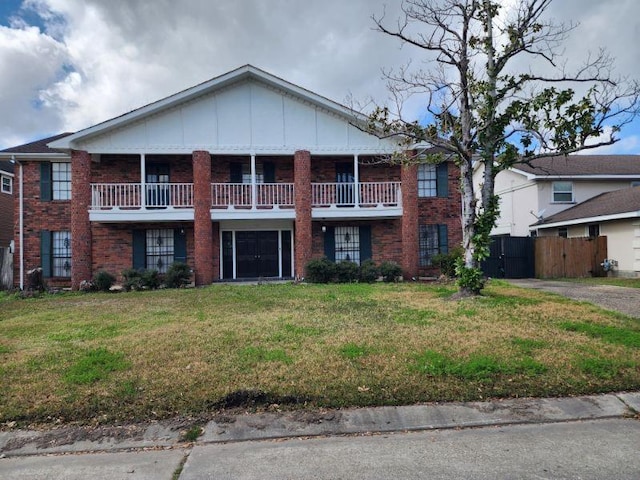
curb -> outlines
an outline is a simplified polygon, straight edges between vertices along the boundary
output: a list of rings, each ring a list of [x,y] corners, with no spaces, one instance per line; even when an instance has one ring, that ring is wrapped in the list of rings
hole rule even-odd
[[[513,399],[484,402],[433,404],[393,407],[380,407],[337,410],[301,411],[232,415],[222,414],[207,424],[195,445],[300,437],[333,436],[496,426],[539,423],[552,423],[627,417],[640,412],[640,392],[561,398],[539,399]],[[20,431],[0,432],[0,457],[78,453],[180,448],[185,447],[180,430],[159,422],[145,426],[108,427],[101,435],[83,435],[75,442],[79,428],[67,427],[45,431]]]

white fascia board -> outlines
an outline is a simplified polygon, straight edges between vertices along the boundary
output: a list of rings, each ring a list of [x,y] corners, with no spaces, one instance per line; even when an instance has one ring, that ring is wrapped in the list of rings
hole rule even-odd
[[[321,106],[328,110],[355,121],[363,121],[365,117],[333,101],[274,76],[250,65],[246,65],[235,70],[142,107],[47,144],[50,148],[66,150],[72,149],[75,141],[85,139],[116,127],[120,127],[145,117],[188,101],[196,97],[238,81],[254,78],[283,90],[295,96],[304,98],[311,102]]]
[[[185,146],[174,147],[166,146],[159,148],[146,147],[142,148],[102,148],[98,150],[89,149],[89,153],[96,154],[132,154],[137,155],[150,154],[190,155],[196,150],[202,150],[207,151],[212,155],[272,155],[293,156],[297,150],[308,150],[311,155],[317,156],[354,155],[388,155],[398,151],[391,145],[363,146],[316,147],[305,145],[284,148],[247,146],[233,146],[225,147],[209,145]],[[70,159],[67,154],[65,158]]]
[[[545,175],[527,174],[524,172],[518,172],[527,175],[528,179],[537,180],[622,180],[627,179],[631,180],[640,178],[640,174],[634,175],[625,174],[623,175],[610,174],[604,175]]]
[[[71,160],[71,156],[67,153],[61,153],[0,153],[0,159],[5,159],[10,160],[14,158],[19,161],[62,161]]]
[[[553,228],[599,222],[628,219],[635,218],[640,218],[640,211],[634,211],[623,213],[583,218],[556,222],[545,224],[531,225],[529,230]]]

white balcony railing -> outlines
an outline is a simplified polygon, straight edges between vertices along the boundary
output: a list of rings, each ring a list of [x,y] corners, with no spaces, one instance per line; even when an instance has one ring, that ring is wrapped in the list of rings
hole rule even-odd
[[[145,194],[143,199],[142,194],[142,185],[138,183],[103,183],[91,185],[92,193],[92,202],[91,209],[96,210],[121,209],[139,209],[143,207],[158,208],[166,207],[175,208],[193,208],[193,183],[151,183],[145,184]]]
[[[312,183],[312,207],[317,208],[339,206],[379,207],[397,206],[400,202],[400,182],[366,182],[362,183]]]
[[[291,183],[283,183],[255,184],[255,201],[254,203],[253,185],[249,184],[212,183],[212,208],[244,208],[257,207],[261,208],[272,207],[279,207],[292,208],[294,205],[294,185]]]

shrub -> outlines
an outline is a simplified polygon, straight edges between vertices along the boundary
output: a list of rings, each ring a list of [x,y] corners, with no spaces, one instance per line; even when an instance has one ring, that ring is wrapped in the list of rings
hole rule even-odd
[[[336,279],[338,283],[350,283],[355,282],[359,279],[360,270],[359,265],[355,263],[350,261],[342,261],[336,264]]]
[[[432,257],[432,263],[433,265],[440,268],[442,275],[452,278],[456,276],[456,266],[458,259],[461,259],[463,255],[463,251],[462,247],[456,247],[448,253],[444,254],[438,254]]]
[[[191,279],[191,272],[190,268],[187,264],[180,262],[174,262],[169,268],[165,276],[165,286],[169,288],[180,288],[185,286],[190,283]]]
[[[141,276],[142,287],[147,288],[153,290],[158,288],[162,284],[162,279],[158,271],[154,269],[147,269],[142,271]]]
[[[385,282],[394,282],[398,281],[398,279],[402,274],[402,270],[401,266],[394,262],[383,262],[380,266],[380,272]]]
[[[105,292],[109,291],[115,282],[116,278],[111,273],[101,270],[94,274],[92,281],[93,289]]]
[[[123,280],[123,288],[127,291],[134,290],[138,290],[142,289],[142,284],[141,271],[131,268],[130,269],[126,269],[122,272]]]
[[[328,283],[333,280],[336,275],[336,265],[325,257],[320,259],[314,259],[308,262],[306,266],[307,276],[308,281],[315,283]]]
[[[373,261],[369,259],[363,262],[360,267],[360,273],[359,278],[360,282],[367,283],[372,283],[376,281],[380,275],[379,268]]]

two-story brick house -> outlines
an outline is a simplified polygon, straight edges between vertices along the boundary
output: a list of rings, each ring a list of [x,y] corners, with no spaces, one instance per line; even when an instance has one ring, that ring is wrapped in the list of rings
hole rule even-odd
[[[196,284],[247,278],[303,278],[308,260],[324,256],[336,261],[394,261],[402,265],[405,278],[436,274],[430,260],[433,255],[461,242],[459,170],[450,161],[437,165],[392,165],[383,161],[397,147],[357,128],[358,117],[348,108],[251,66],[246,66],[141,108],[76,133],[62,135],[0,152],[0,158],[14,157],[22,171],[23,194],[15,197],[15,212],[23,219],[16,231],[16,279],[23,279],[24,271],[41,265],[50,284],[76,288],[100,269],[118,275],[126,268],[154,268],[164,272],[173,261],[184,261],[193,268]],[[47,152],[29,152],[31,147],[45,143]]]

